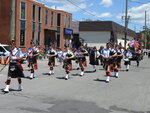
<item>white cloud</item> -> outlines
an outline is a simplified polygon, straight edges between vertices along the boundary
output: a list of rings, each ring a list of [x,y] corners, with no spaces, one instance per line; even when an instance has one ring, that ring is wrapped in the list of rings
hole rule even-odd
[[[39,1],[52,3],[67,3],[68,1],[72,1],[70,0],[39,0]],[[86,0],[73,0],[73,2],[78,3],[84,2]]]
[[[106,18],[114,16],[112,14],[108,12],[104,13],[99,13],[92,11],[87,11],[89,12],[88,14],[87,12],[83,14],[90,15],[95,15],[96,19],[97,17],[102,18]]]
[[[134,2],[135,1],[140,1],[138,0],[130,0]]]
[[[83,3],[82,3],[77,6],[81,7],[79,8],[71,4],[65,4],[61,6],[59,6],[58,5],[57,10],[61,10],[73,13],[74,12],[80,11],[78,10],[84,9],[88,7],[87,4]],[[50,7],[54,9],[56,7],[54,6]],[[80,8],[81,8],[81,9],[80,9]]]
[[[87,0],[40,0],[38,1],[45,2],[49,3],[48,5],[47,3],[48,6],[54,9],[57,8],[57,10],[61,10],[66,11],[72,13],[77,12],[83,9],[86,9],[87,7],[91,7],[95,4],[91,3],[88,3],[87,5]],[[56,5],[51,6],[50,3],[53,3],[54,4]],[[75,6],[76,5],[78,6]]]
[[[145,15],[145,11],[147,11],[147,15],[149,13],[150,14],[149,10],[150,12],[150,3],[146,3],[148,4],[145,4],[135,7],[130,8],[129,11],[128,15],[130,16],[130,20],[135,23],[143,24],[144,26]],[[126,14],[120,14],[116,17],[119,19],[122,19],[120,18]]]
[[[105,7],[109,7],[113,4],[112,0],[103,0],[100,2],[100,6],[101,5]]]

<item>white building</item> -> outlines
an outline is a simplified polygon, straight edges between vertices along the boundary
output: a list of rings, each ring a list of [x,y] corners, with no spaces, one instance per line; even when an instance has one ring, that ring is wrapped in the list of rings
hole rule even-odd
[[[109,41],[116,43],[121,43],[124,47],[124,40],[125,28],[122,26],[114,22],[110,21],[83,21],[79,23],[79,34],[81,38],[83,38],[88,45],[89,46],[96,46],[98,49],[101,45],[105,46],[107,42],[111,42]],[[136,35],[135,32],[129,29],[128,28],[127,35],[127,43],[128,45],[128,41],[134,38],[135,38]]]

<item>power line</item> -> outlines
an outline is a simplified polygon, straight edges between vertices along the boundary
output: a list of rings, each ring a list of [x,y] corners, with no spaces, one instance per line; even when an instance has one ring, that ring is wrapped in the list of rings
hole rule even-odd
[[[67,1],[73,5],[77,7],[83,11],[95,17],[100,18],[100,17],[84,9],[80,7],[70,0],[65,0]],[[104,20],[103,18],[102,20]]]
[[[148,4],[143,2],[137,1],[135,1],[129,0],[130,2],[140,4]]]

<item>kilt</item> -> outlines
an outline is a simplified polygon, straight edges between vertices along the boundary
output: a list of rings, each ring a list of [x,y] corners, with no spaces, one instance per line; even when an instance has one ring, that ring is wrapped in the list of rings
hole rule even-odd
[[[49,60],[48,65],[51,66],[55,66],[55,57],[53,57],[49,58]]]
[[[8,76],[11,76],[9,77],[13,78],[22,77],[20,78],[24,77],[23,70],[21,64],[18,62],[14,62],[12,63],[10,62],[8,70]]]
[[[115,59],[104,59],[104,68],[105,70],[110,72],[114,72],[115,66],[116,68],[116,63]]]
[[[37,61],[37,57],[29,57],[29,65],[30,65],[32,69],[33,67],[36,71],[38,68]]]
[[[118,69],[121,69],[121,61],[123,57],[118,57],[117,60],[117,64],[116,64]]]
[[[72,71],[72,64],[65,63],[64,65],[64,69],[69,72]]]
[[[85,57],[83,58],[80,60],[79,59],[79,63],[80,67],[84,67],[82,66],[87,67],[87,62]]]
[[[125,61],[124,64],[125,65],[130,65],[130,59],[129,61]]]

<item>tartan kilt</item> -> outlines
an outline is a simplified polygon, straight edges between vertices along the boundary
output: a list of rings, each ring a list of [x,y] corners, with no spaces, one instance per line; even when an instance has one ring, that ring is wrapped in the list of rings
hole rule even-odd
[[[117,59],[117,68],[120,69],[121,69],[121,59]]]
[[[79,61],[79,63],[80,67],[85,66],[83,67],[87,67],[87,63],[86,58],[81,58],[83,59]]]
[[[71,70],[72,72],[72,64],[68,63],[66,63],[65,62],[64,67],[65,70],[70,72]]]
[[[34,69],[37,70],[38,68],[37,61],[37,57],[29,57],[29,63],[32,68],[32,65]]]
[[[110,72],[114,72],[114,70],[115,66],[112,64],[109,65],[109,70]]]
[[[48,65],[51,66],[55,66],[55,57],[53,57],[49,58],[49,60]]]
[[[15,78],[19,77],[23,78],[24,76],[23,69],[20,63],[16,62],[11,63],[9,65],[8,72],[8,76],[12,77],[10,78]]]
[[[124,64],[125,65],[130,65],[131,64],[130,61],[129,59],[129,61],[125,61]]]

